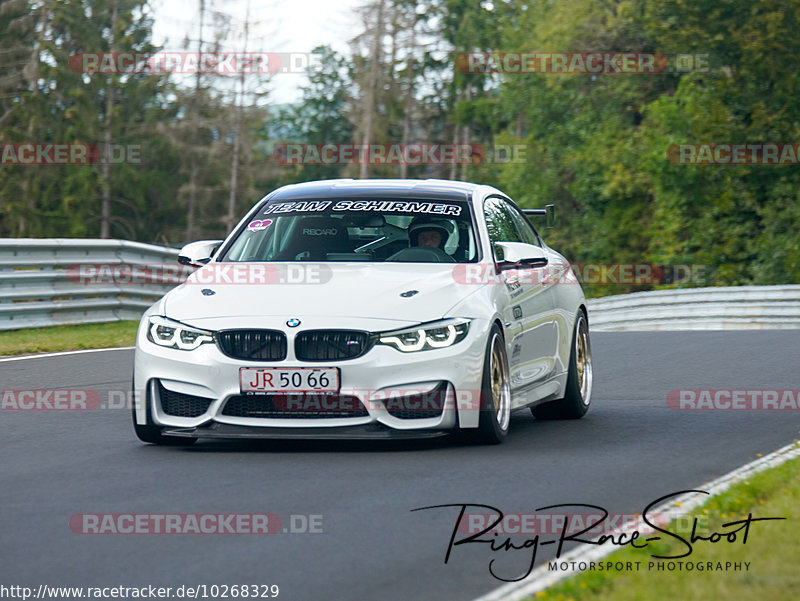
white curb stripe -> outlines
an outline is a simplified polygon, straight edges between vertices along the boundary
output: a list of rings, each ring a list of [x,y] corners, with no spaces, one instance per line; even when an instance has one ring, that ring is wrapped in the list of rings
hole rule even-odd
[[[697,487],[697,489],[707,491],[708,495],[697,493],[686,493],[650,511],[658,514],[668,522],[687,515],[690,511],[744,479],[766,469],[776,467],[791,459],[800,456],[800,443],[796,442],[785,446],[770,454],[749,463],[721,477]],[[579,570],[549,571],[546,561],[532,571],[528,577],[518,582],[506,584],[474,600],[476,601],[520,601],[576,573],[583,573]],[[561,556],[557,562],[597,561],[617,550],[619,546],[605,545],[580,546],[572,551]],[[641,518],[635,522],[624,524],[617,532],[640,530],[647,526]]]
[[[130,350],[136,348],[133,346],[129,346],[127,347],[117,347],[101,349],[89,349],[48,353],[27,355],[14,357],[0,358],[0,362],[8,362],[53,357],[64,356],[76,354],[96,353],[101,352],[125,350]]]

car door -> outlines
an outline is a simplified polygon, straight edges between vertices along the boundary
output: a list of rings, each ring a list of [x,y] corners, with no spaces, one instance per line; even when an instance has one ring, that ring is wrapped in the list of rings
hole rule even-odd
[[[509,345],[509,366],[512,389],[520,390],[532,386],[546,379],[553,372],[557,341],[557,330],[554,299],[551,288],[548,284],[546,268],[530,267],[504,271],[501,277],[509,292],[510,302],[507,315],[515,324],[515,335]],[[533,229],[516,207],[503,197],[489,197],[483,205],[490,241],[495,242],[520,242],[542,246],[541,242]],[[514,405],[530,401],[519,395]]]

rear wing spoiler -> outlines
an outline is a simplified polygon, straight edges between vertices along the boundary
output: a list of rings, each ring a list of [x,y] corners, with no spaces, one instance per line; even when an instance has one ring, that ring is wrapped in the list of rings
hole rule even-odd
[[[523,214],[527,216],[545,216],[545,228],[553,228],[555,220],[554,204],[548,204],[542,209],[522,209]]]

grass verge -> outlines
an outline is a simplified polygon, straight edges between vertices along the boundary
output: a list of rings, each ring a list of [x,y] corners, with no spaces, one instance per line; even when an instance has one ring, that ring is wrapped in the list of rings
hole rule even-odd
[[[587,571],[561,582],[531,598],[537,601],[608,601],[671,600],[692,601],[721,600],[752,601],[786,601],[800,599],[800,571],[796,565],[800,554],[800,459],[794,459],[780,466],[755,475],[735,485],[691,513],[704,528],[697,531],[707,536],[712,532],[731,532],[735,527],[724,528],[722,524],[746,518],[752,512],[753,518],[785,516],[786,520],[757,522],[751,524],[746,544],[742,544],[741,531],[735,542],[730,543],[724,538],[716,544],[704,541],[696,541],[692,555],[672,562],[739,563],[743,568],[718,571],[677,570],[670,571],[649,566],[650,562],[659,563],[652,555],[680,555],[687,547],[671,537],[642,549],[625,548],[606,557],[601,562],[640,562],[640,570],[602,571]],[[667,528],[689,540],[691,533],[691,520],[683,519]],[[744,562],[749,562],[749,570],[744,570]]]
[[[7,331],[0,332],[0,356],[6,356],[70,350],[134,346],[138,321],[119,321],[106,323],[69,325]]]

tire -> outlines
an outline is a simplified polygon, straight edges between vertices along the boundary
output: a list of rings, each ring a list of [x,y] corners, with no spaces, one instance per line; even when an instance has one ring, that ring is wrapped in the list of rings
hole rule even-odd
[[[593,380],[593,371],[587,319],[583,311],[579,311],[577,316],[573,334],[565,393],[564,398],[544,403],[531,408],[533,415],[538,419],[546,420],[557,419],[579,419],[585,415],[590,406]]]
[[[135,403],[132,404],[132,414],[134,430],[136,435],[140,441],[147,443],[169,446],[192,446],[197,440],[197,438],[170,436],[163,435],[161,427],[156,425],[152,422],[151,405],[149,390],[145,393],[146,413],[146,424],[142,425],[136,422],[136,410]],[[133,398],[136,398],[134,389]]]
[[[509,371],[504,339],[500,328],[494,324],[489,334],[483,369],[479,426],[476,434],[477,442],[485,444],[498,444],[503,442],[507,435],[510,422],[511,395],[509,380]]]

